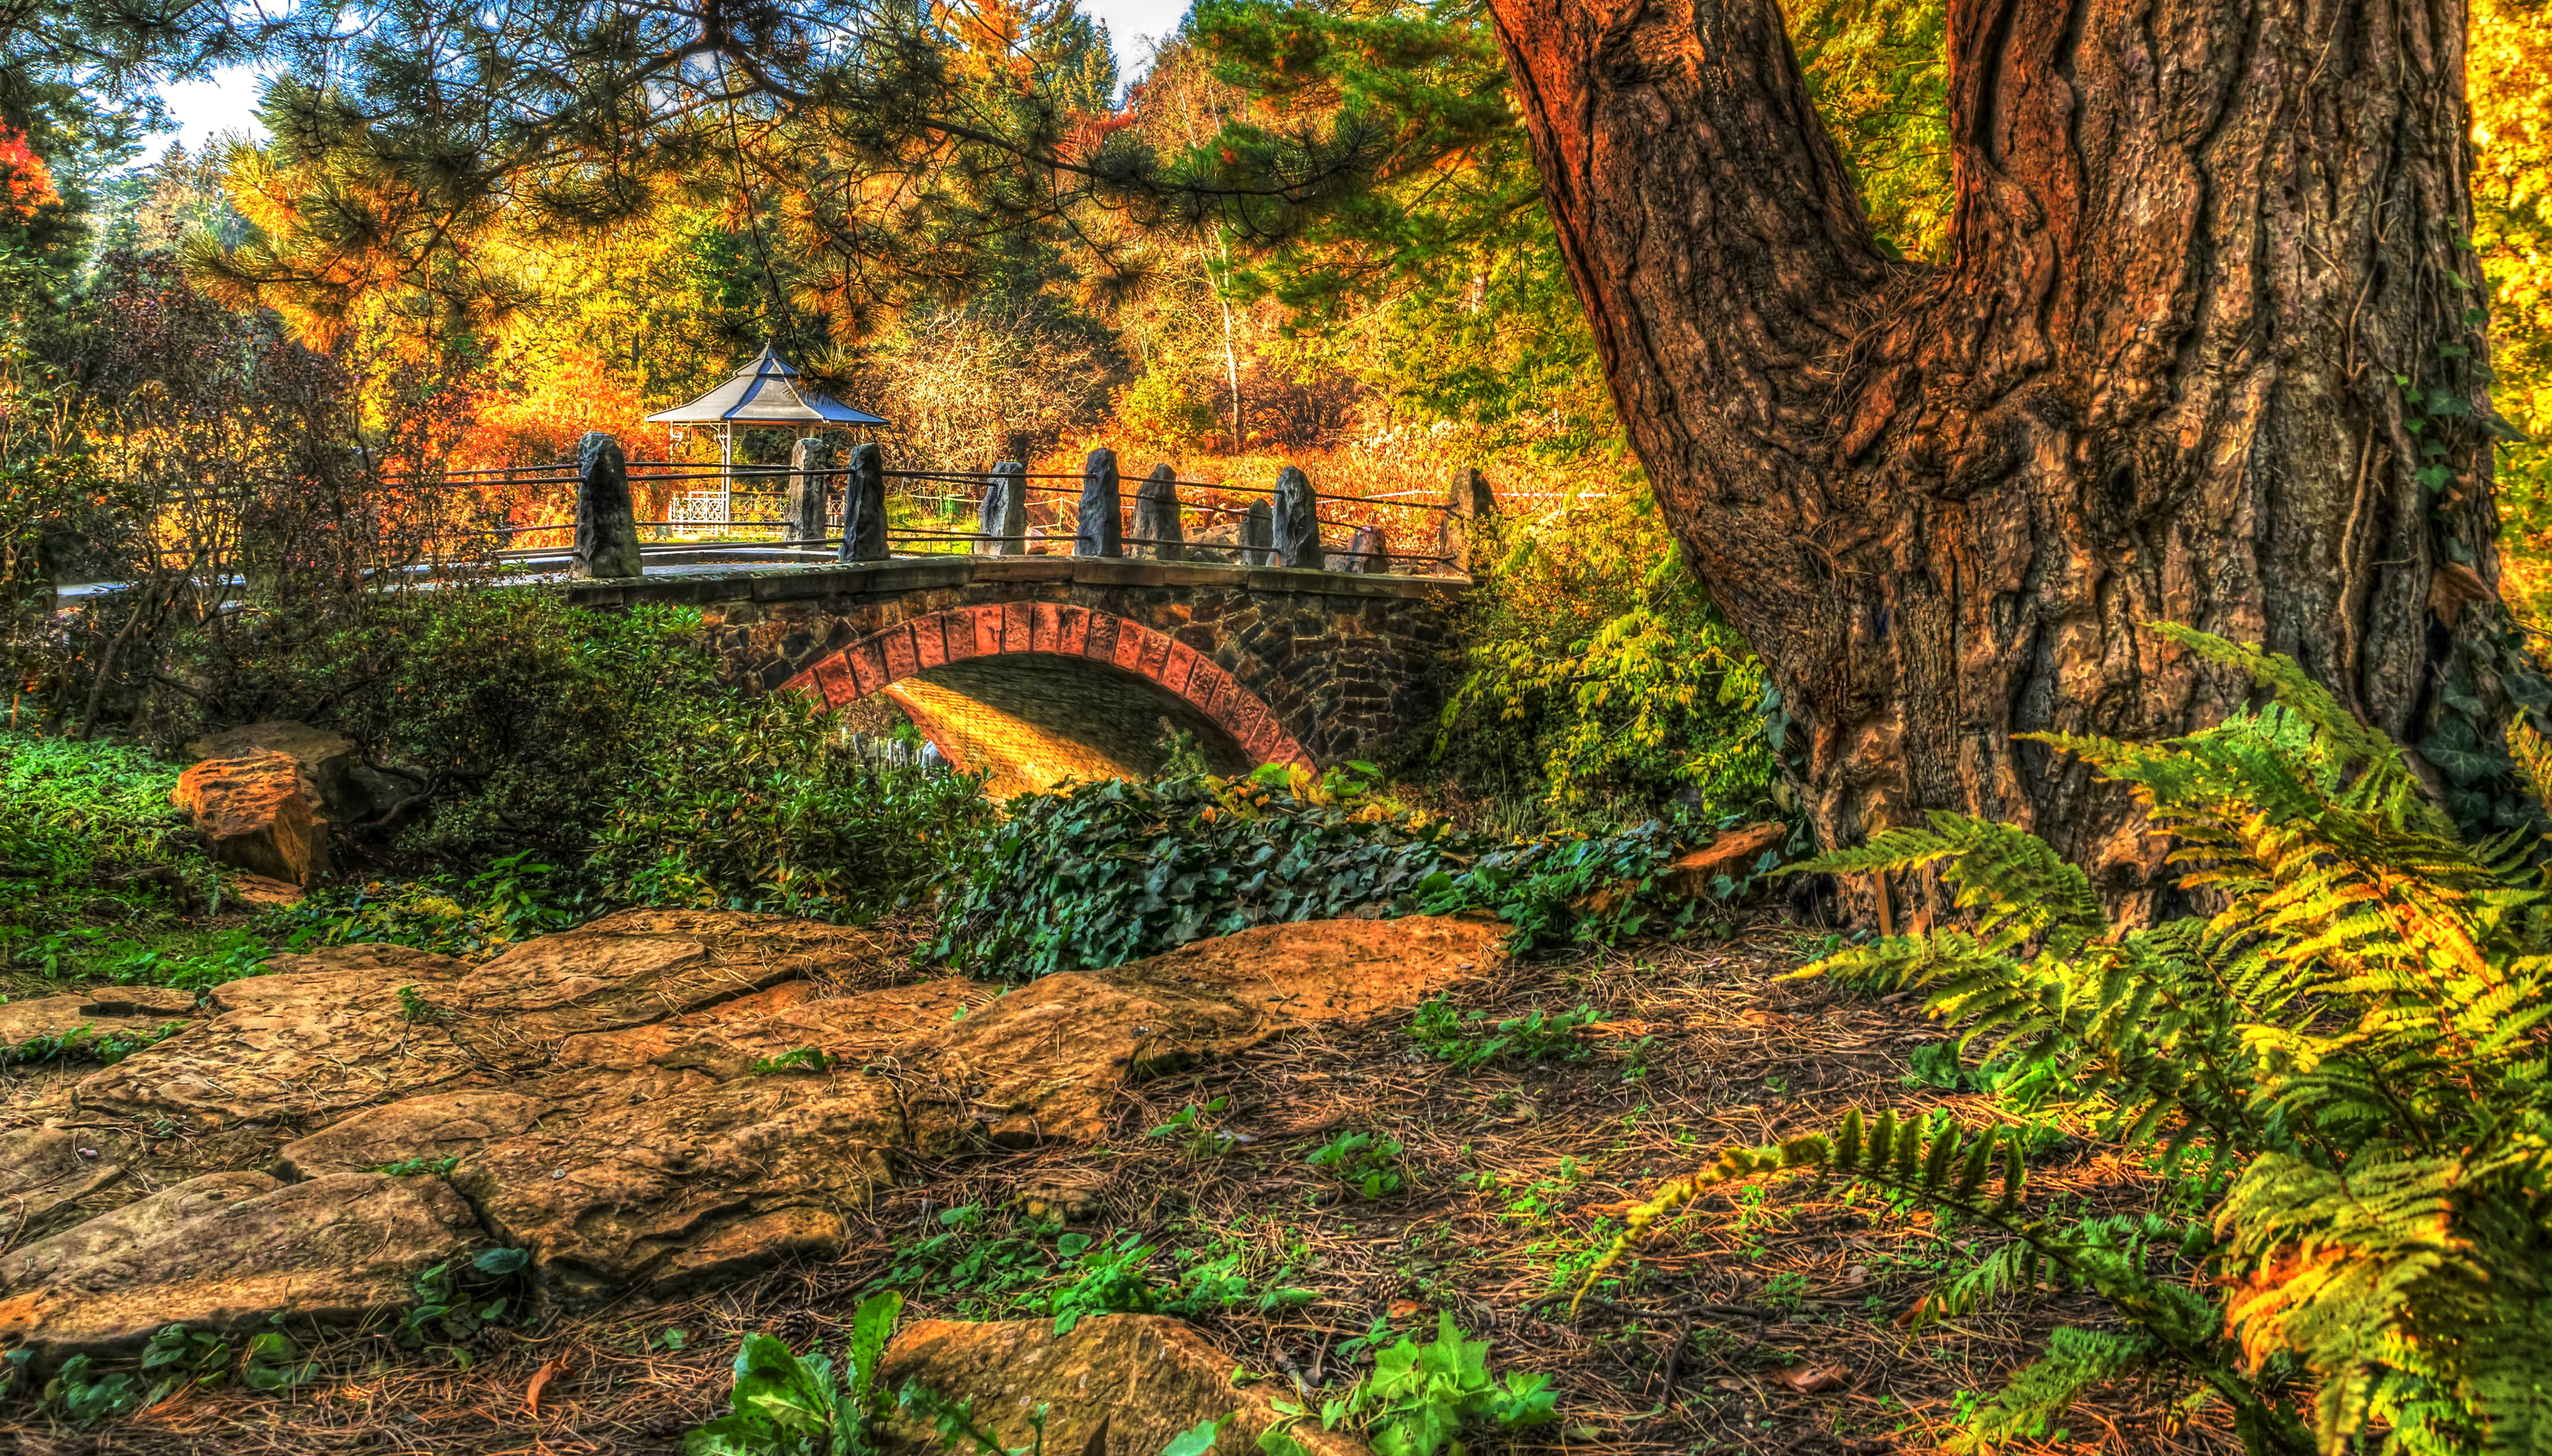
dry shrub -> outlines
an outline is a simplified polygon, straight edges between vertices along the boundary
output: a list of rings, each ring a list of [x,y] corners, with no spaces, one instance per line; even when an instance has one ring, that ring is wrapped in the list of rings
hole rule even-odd
[[[1112,389],[1122,379],[1123,362],[1099,330],[1038,305],[992,303],[916,315],[869,360],[861,382],[875,412],[895,423],[889,462],[898,468],[982,470],[1013,450],[1042,451],[1061,438],[1091,430],[1109,414]]]

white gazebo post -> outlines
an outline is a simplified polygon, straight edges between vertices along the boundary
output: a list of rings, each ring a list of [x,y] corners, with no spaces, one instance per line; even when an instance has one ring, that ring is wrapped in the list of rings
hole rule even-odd
[[[722,422],[719,436],[720,450],[720,486],[716,520],[722,526],[733,522],[732,498],[732,466],[733,426],[731,421]]]

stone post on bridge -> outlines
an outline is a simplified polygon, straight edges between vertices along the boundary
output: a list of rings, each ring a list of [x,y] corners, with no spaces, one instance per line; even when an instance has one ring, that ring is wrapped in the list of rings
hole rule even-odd
[[[1387,573],[1390,569],[1389,550],[1385,533],[1378,525],[1369,524],[1358,527],[1353,534],[1346,558],[1345,571],[1358,573]]]
[[[887,560],[886,513],[881,454],[877,444],[864,442],[852,447],[844,471],[843,535],[836,559],[841,563],[873,562]]]
[[[1073,552],[1074,557],[1121,557],[1123,553],[1118,468],[1115,451],[1103,448],[1092,451],[1087,457]]]
[[[822,438],[811,437],[798,439],[792,448],[786,504],[787,535],[791,543],[809,547],[819,545],[828,534],[827,494],[836,458],[832,443]]]
[[[1287,466],[1280,471],[1275,488],[1272,525],[1275,566],[1321,570],[1325,564],[1320,544],[1316,500],[1308,475],[1298,468]]]
[[[1148,545],[1148,554],[1157,560],[1176,561],[1184,559],[1184,539],[1173,466],[1163,463],[1156,466],[1138,491],[1133,516],[1133,537]]]
[[[1247,567],[1267,567],[1275,564],[1272,529],[1272,511],[1267,500],[1261,499],[1252,503],[1242,517],[1238,534],[1241,564]]]
[[[625,456],[617,441],[605,431],[586,432],[579,446],[579,488],[573,556],[569,570],[570,578],[624,578],[641,576],[643,570]]]
[[[1455,471],[1448,487],[1447,509],[1438,532],[1438,555],[1446,559],[1440,566],[1452,573],[1468,573],[1471,569],[1471,549],[1480,532],[1494,524],[1497,508],[1494,494],[1484,474],[1475,468],[1465,467]]]
[[[979,515],[979,539],[974,545],[974,555],[1016,556],[1025,554],[1026,512],[1024,465],[1015,459],[997,463],[987,480]]]

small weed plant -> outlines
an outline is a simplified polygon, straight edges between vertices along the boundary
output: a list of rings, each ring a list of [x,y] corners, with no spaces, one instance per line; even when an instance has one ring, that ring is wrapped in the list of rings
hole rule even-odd
[[[10,1047],[0,1047],[0,1066],[64,1061],[91,1061],[109,1066],[185,1029],[189,1023],[178,1019],[149,1029],[100,1031],[92,1024],[84,1024],[58,1034],[34,1036]]]
[[[414,1176],[450,1177],[461,1160],[457,1157],[436,1157],[416,1156],[405,1159],[376,1165],[368,1170],[395,1177]]]
[[[424,1024],[440,1022],[448,1019],[451,1013],[447,1008],[429,999],[415,986],[399,986],[397,992],[402,1018],[411,1023]]]
[[[1401,1143],[1366,1132],[1341,1133],[1309,1156],[1308,1163],[1371,1201],[1400,1193],[1405,1186],[1400,1160],[1404,1149]]]
[[[408,1348],[444,1354],[465,1370],[474,1362],[469,1343],[484,1327],[511,1321],[519,1304],[523,1275],[530,1261],[527,1250],[495,1247],[461,1265],[447,1262],[422,1271],[411,1280],[416,1301],[393,1331],[394,1339]]]
[[[2005,1237],[1977,1263],[1925,1298],[1918,1323],[2065,1288],[2105,1297],[2124,1328],[2059,1330],[2040,1359],[1974,1407],[1965,1442],[1977,1448],[2050,1428],[2079,1391],[2105,1380],[2156,1372],[2228,1406],[2236,1434],[2254,1456],[2338,1452],[2375,1442],[2401,1456],[2536,1451],[2552,1444],[2552,1406],[2543,1378],[2552,1239],[2552,1092],[2543,1044],[2552,995],[2552,887],[2524,834],[2467,844],[2387,736],[2358,720],[2292,662],[2174,626],[2156,630],[2199,657],[2247,673],[2276,701],[2185,738],[2148,745],[2053,735],[2044,740],[2131,788],[2157,827],[2175,836],[2182,887],[2214,896],[2220,909],[2146,929],[2109,923],[2089,878],[2026,832],[1945,812],[1817,863],[1832,874],[1888,875],[1935,867],[1968,923],[1848,947],[1808,972],[1920,991],[1930,1011],[2024,1077],[2070,1094],[2105,1135],[2175,1179],[2158,1211],[2133,1216],[2034,1217],[2024,1205],[2025,1157],[2008,1128],[1853,1111],[1832,1131],[1759,1148],[1734,1146],[1640,1206],[1596,1272],[1627,1256],[1654,1220],[1719,1187],[1801,1170],[1842,1178]],[[2552,749],[2520,725],[2509,733],[2517,767],[2539,797],[2552,793]]]
[[[1178,1138],[1191,1157],[1217,1156],[1228,1152],[1239,1143],[1236,1135],[1212,1125],[1211,1117],[1224,1110],[1228,1102],[1227,1097],[1217,1097],[1202,1105],[1188,1104],[1166,1122],[1147,1131],[1147,1138],[1157,1139]]]
[[[839,1065],[839,1058],[814,1047],[798,1047],[769,1059],[757,1059],[750,1068],[751,1074],[757,1076],[769,1076],[792,1071],[803,1071],[821,1074]]]
[[[1552,1015],[1536,1006],[1526,1016],[1490,1021],[1484,1011],[1461,1011],[1440,994],[1420,1005],[1410,1033],[1421,1048],[1459,1071],[1471,1071],[1503,1060],[1535,1063],[1549,1060],[1580,1061],[1593,1054],[1579,1034],[1600,1019],[1588,1005]]]
[[[94,1358],[84,1354],[68,1357],[36,1394],[40,1406],[54,1416],[74,1426],[90,1426],[156,1404],[184,1388],[214,1389],[233,1383],[261,1393],[285,1392],[316,1379],[317,1368],[281,1328],[280,1314],[242,1342],[175,1323],[159,1328],[144,1344],[136,1369],[102,1369]],[[19,1388],[30,1351],[18,1350],[0,1358],[0,1396]]]
[[[1424,1345],[1407,1338],[1374,1350],[1374,1369],[1358,1381],[1343,1398],[1327,1402],[1316,1414],[1304,1404],[1278,1400],[1273,1404],[1286,1422],[1269,1430],[1258,1443],[1266,1456],[1309,1456],[1308,1447],[1289,1433],[1295,1425],[1315,1421],[1324,1429],[1352,1431],[1378,1456],[1430,1456],[1466,1449],[1459,1437],[1464,1430],[1489,1425],[1509,1433],[1556,1421],[1556,1396],[1548,1376],[1509,1374],[1500,1381],[1488,1369],[1489,1342],[1464,1340],[1448,1311],[1439,1311],[1436,1339]]]

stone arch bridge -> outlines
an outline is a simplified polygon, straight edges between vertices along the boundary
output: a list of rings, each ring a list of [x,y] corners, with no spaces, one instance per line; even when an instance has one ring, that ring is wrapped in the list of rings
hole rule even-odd
[[[727,680],[747,689],[805,691],[875,727],[891,701],[960,767],[992,773],[998,788],[1040,787],[1060,776],[1153,775],[1166,758],[1169,728],[1187,732],[1220,773],[1273,761],[1319,768],[1379,754],[1398,739],[1434,727],[1451,667],[1448,612],[1469,583],[1467,576],[1421,577],[1103,558],[951,556],[841,566],[716,570],[571,583],[570,599],[579,606],[685,605],[702,612]]]

